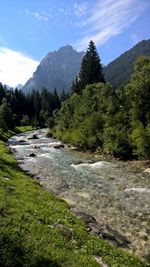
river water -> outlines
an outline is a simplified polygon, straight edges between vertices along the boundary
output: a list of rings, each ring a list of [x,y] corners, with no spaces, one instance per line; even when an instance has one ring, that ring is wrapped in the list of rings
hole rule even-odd
[[[56,194],[67,201],[73,211],[82,211],[94,216],[99,223],[116,231],[127,238],[131,242],[129,250],[133,253],[142,257],[149,257],[150,253],[150,174],[138,170],[133,168],[130,163],[119,161],[99,161],[93,155],[76,151],[68,147],[58,149],[56,146],[60,143],[56,140],[46,137],[46,130],[37,130],[39,131],[29,132],[17,135],[11,138],[8,142],[22,169],[34,174],[35,176],[46,189]],[[27,139],[36,133],[39,139]]]

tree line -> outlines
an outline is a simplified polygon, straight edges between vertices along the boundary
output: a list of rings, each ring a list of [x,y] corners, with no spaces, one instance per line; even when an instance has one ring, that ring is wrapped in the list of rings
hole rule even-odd
[[[53,111],[59,109],[61,105],[61,101],[65,100],[67,95],[63,90],[61,96],[58,96],[56,88],[53,92],[49,92],[45,87],[40,93],[38,90],[33,90],[30,94],[25,95],[22,90],[14,89],[8,89],[5,85],[3,86],[0,82],[0,129],[2,130],[13,129],[17,126],[24,125],[31,125],[35,127],[44,127],[49,125],[50,118],[53,116]]]
[[[129,83],[122,89],[114,90],[111,85],[105,82],[101,63],[94,43],[91,41],[82,62],[80,73],[72,85],[72,94],[62,105],[61,109],[56,112],[53,121],[53,126],[50,130],[52,135],[83,149],[89,149],[93,151],[98,151],[101,153],[110,154],[116,157],[127,158],[133,157],[138,158],[150,158],[150,74],[150,58],[142,56],[137,59],[134,68],[134,72]]]

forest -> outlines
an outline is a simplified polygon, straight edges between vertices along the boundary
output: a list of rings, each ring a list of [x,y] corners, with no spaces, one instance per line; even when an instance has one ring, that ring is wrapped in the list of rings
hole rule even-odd
[[[45,127],[49,125],[49,120],[53,115],[53,111],[60,108],[61,104],[61,101],[64,101],[67,97],[67,95],[63,90],[60,96],[58,96],[56,88],[51,94],[45,87],[40,93],[38,90],[34,90],[30,93],[24,94],[22,90],[14,89],[8,89],[5,85],[3,86],[0,82],[0,131],[4,130],[13,129],[17,126],[26,126],[30,125],[34,127]]]
[[[80,71],[73,82],[69,96],[64,92],[59,96],[56,89],[52,93],[45,88],[40,92],[34,89],[32,92],[26,95],[20,90],[7,89],[7,87],[0,84],[0,127],[1,131],[8,129],[12,129],[16,126],[25,125],[31,125],[35,127],[50,127],[49,135],[60,139],[65,142],[73,144],[81,149],[95,151],[102,154],[110,155],[121,158],[128,158],[148,159],[150,156],[150,64],[150,57],[142,56],[137,59],[134,66],[134,71],[128,84],[120,89],[119,87],[115,89],[105,79],[100,58],[97,52],[95,44],[91,41],[83,58]]]
[[[137,158],[141,159],[150,157],[150,75],[150,58],[142,56],[135,61],[134,72],[129,83],[124,88],[114,90],[112,86],[105,81],[101,64],[100,59],[95,46],[93,42],[91,41],[82,62],[81,69],[79,75],[73,83],[72,89],[72,93],[68,99],[62,103],[62,108],[55,113],[53,127],[50,131],[52,135],[66,142],[68,142],[83,149],[87,149],[121,158]]]

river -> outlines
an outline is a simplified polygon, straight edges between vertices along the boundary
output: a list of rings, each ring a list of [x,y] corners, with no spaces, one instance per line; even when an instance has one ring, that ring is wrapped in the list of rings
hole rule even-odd
[[[9,139],[8,143],[12,150],[22,169],[33,174],[46,189],[54,193],[68,202],[72,211],[82,211],[94,216],[99,223],[108,229],[112,229],[127,238],[131,243],[128,249],[133,253],[142,257],[150,257],[150,174],[137,170],[128,162],[114,160],[108,161],[99,161],[92,154],[80,152],[66,146],[58,149],[59,142],[54,139],[46,137],[46,130],[38,130],[36,131],[28,132],[17,135]],[[33,133],[37,135],[38,139],[29,139]]]

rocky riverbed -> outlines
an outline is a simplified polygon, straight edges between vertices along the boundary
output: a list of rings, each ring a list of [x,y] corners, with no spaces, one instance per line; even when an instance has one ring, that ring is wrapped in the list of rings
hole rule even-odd
[[[16,157],[22,169],[28,172],[42,184],[46,189],[53,192],[68,202],[73,213],[80,218],[84,219],[87,225],[87,230],[105,239],[119,247],[123,247],[135,254],[148,259],[150,256],[150,174],[136,169],[130,164],[126,162],[112,160],[108,161],[100,161],[90,154],[77,151],[65,146],[57,140],[46,137],[46,130],[37,130],[39,131],[30,132],[17,135],[11,138],[8,143]]]

